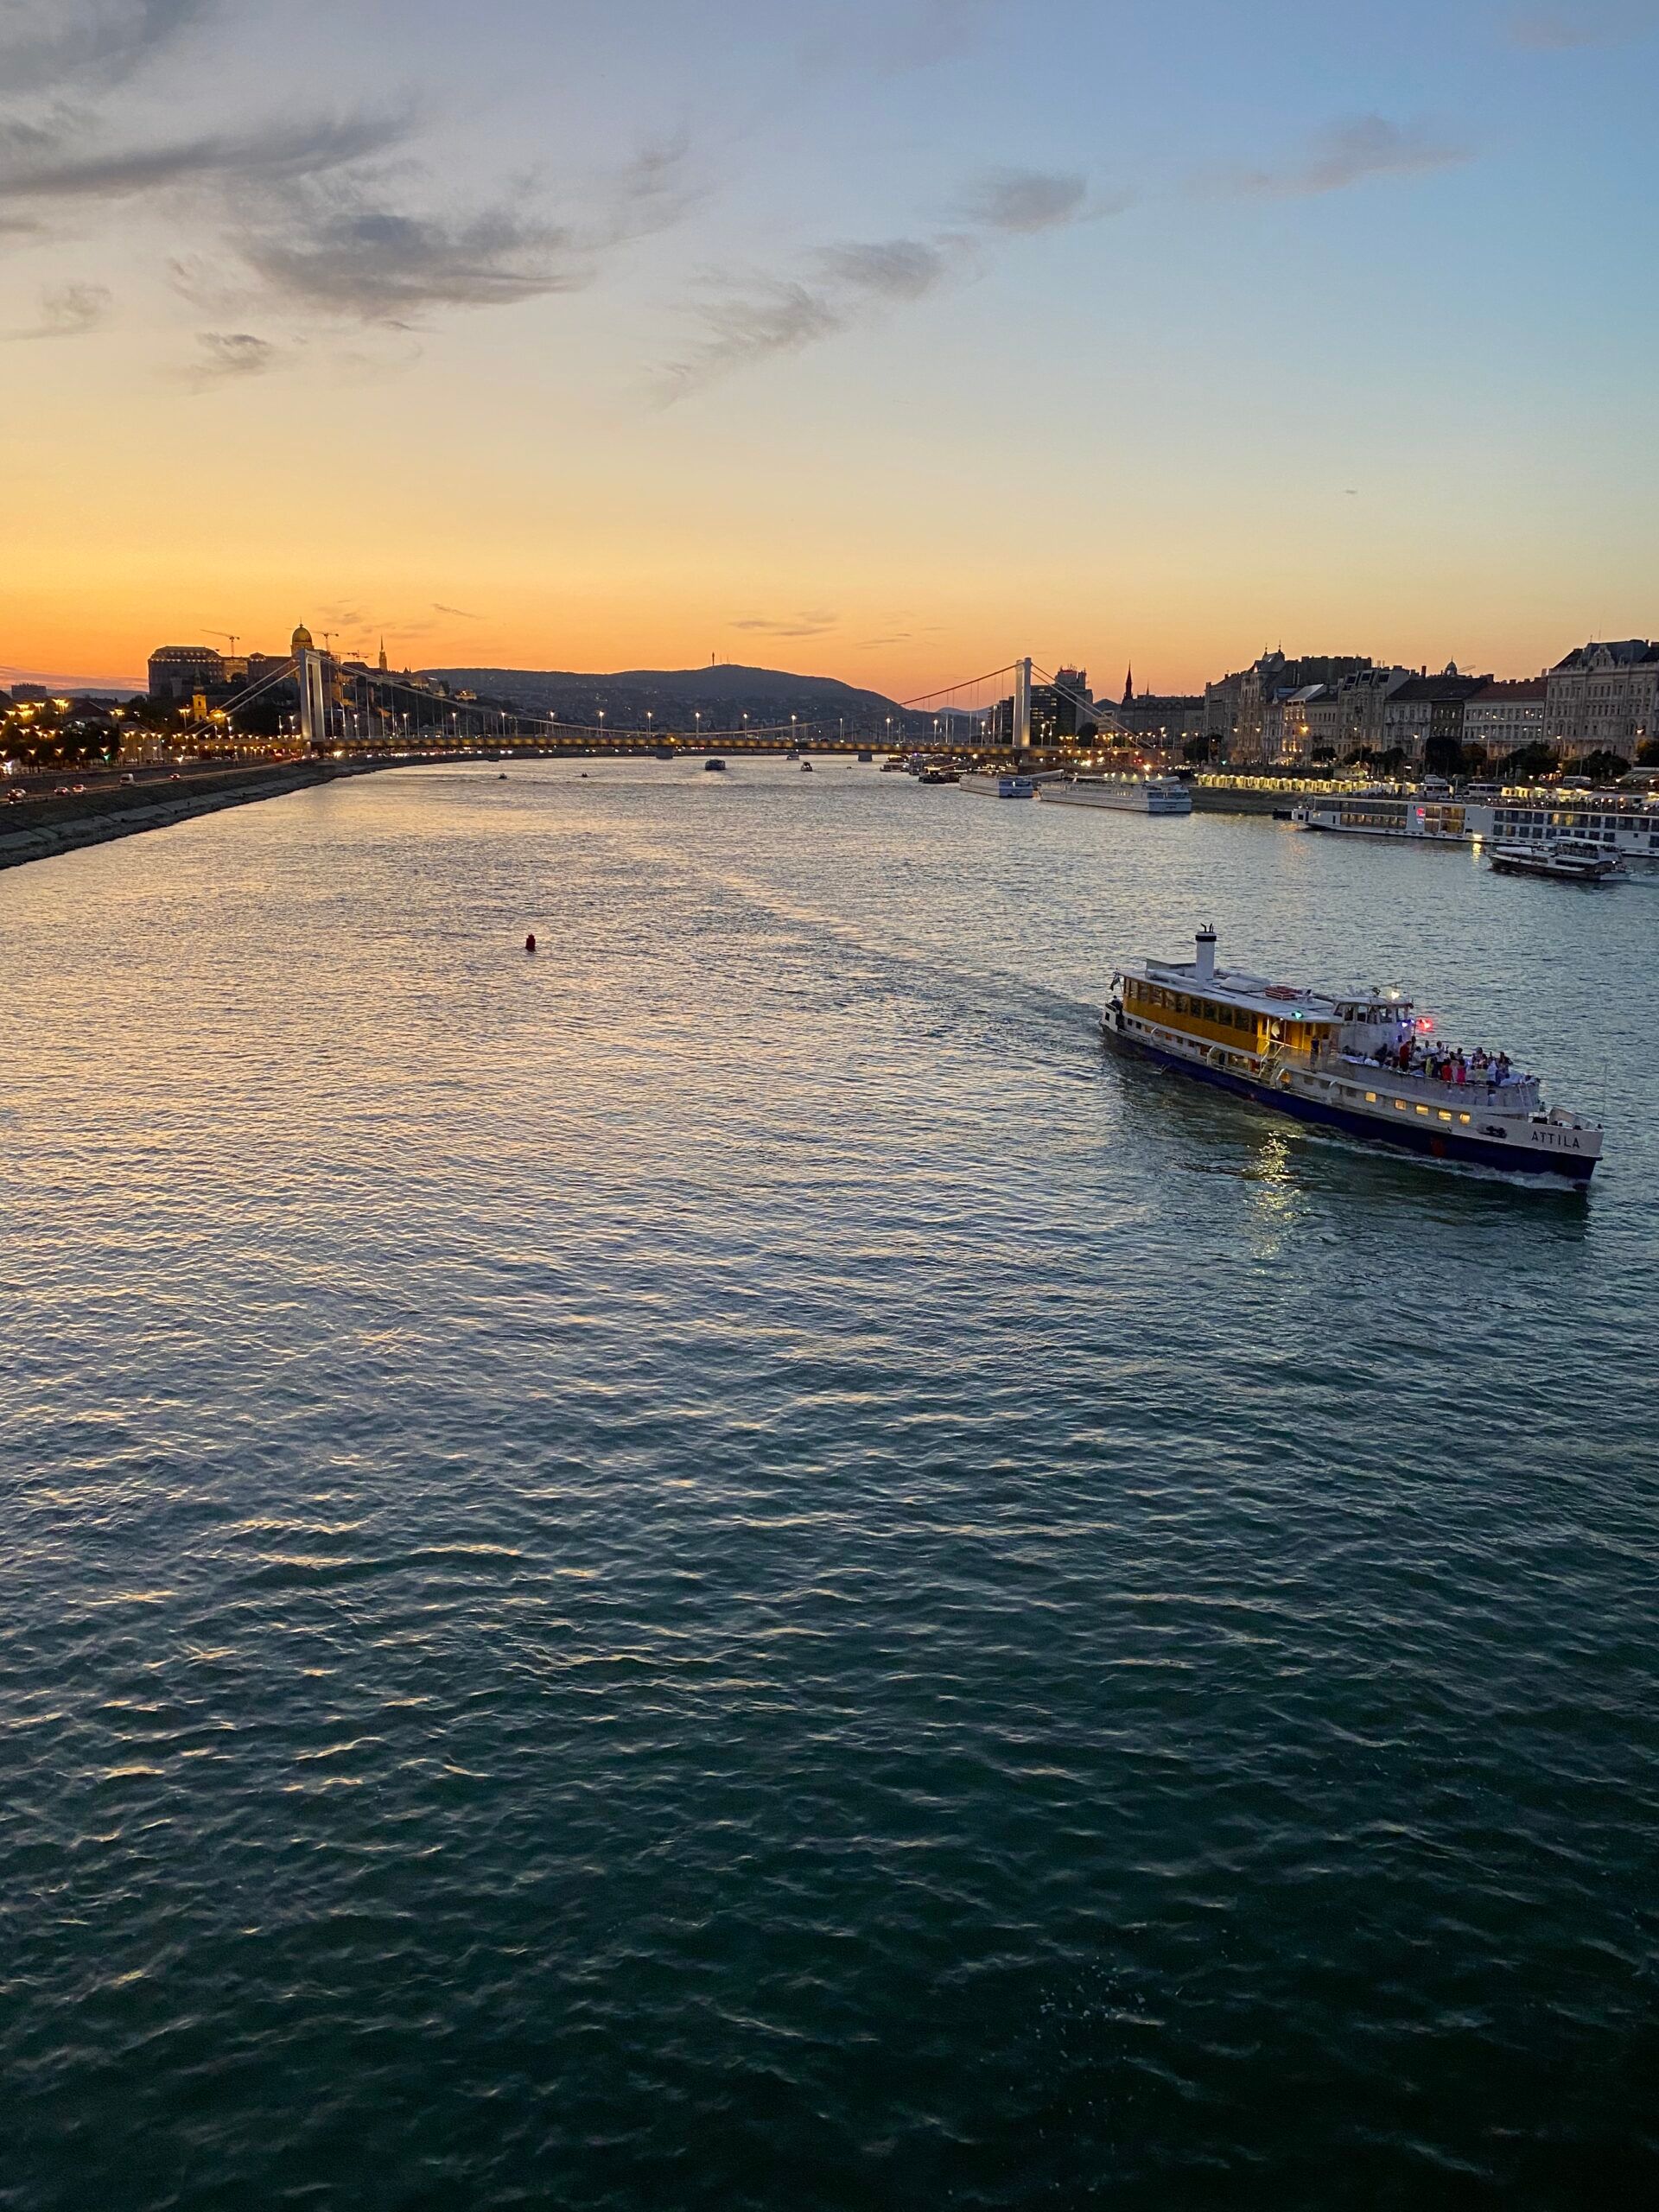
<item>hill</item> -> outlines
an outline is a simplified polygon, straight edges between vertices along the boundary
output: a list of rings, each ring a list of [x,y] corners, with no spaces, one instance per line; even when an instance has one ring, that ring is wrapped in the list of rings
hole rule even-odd
[[[617,728],[690,728],[700,713],[704,733],[740,729],[746,715],[753,725],[785,723],[792,714],[804,722],[845,720],[849,734],[884,733],[890,715],[894,731],[922,724],[883,695],[852,687],[837,679],[728,664],[678,671],[631,670],[608,674],[493,668],[433,669],[423,671],[456,688],[511,702],[526,711],[592,725],[600,718]]]

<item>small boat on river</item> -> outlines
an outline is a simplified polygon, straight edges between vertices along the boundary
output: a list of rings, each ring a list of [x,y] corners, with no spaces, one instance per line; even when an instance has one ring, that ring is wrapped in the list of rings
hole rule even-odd
[[[1396,993],[1374,990],[1327,995],[1217,967],[1216,933],[1207,927],[1198,934],[1193,961],[1127,963],[1116,976],[1103,1027],[1107,1041],[1122,1051],[1303,1121],[1432,1159],[1588,1184],[1601,1154],[1603,1130],[1584,1116],[1544,1104],[1538,1077],[1517,1071],[1504,1055],[1451,1053],[1431,1042],[1433,1025]]]
[[[723,772],[728,766],[724,760],[717,757],[711,757],[704,760],[704,772]]]
[[[1493,873],[1529,876],[1593,886],[1624,880],[1626,868],[1617,852],[1586,839],[1562,837],[1535,842],[1501,842],[1492,847],[1488,863]]]

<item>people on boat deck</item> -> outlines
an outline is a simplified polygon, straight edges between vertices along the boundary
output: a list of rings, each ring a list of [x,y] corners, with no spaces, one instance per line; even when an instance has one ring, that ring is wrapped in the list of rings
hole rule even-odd
[[[1424,1045],[1408,1032],[1393,1046],[1383,1046],[1376,1055],[1376,1065],[1456,1086],[1472,1084],[1501,1086],[1514,1079],[1513,1066],[1506,1053],[1489,1054],[1483,1046],[1468,1055],[1463,1049]]]

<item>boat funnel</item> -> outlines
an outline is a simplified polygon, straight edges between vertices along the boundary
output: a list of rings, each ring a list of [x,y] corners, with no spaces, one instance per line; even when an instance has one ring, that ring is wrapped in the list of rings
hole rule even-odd
[[[1196,939],[1197,953],[1195,973],[1198,982],[1205,982],[1213,981],[1216,971],[1217,935],[1212,926],[1207,925],[1198,935]]]

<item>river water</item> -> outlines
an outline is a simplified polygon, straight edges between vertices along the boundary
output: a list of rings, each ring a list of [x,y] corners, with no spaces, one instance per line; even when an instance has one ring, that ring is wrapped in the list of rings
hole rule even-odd
[[[996,803],[827,761],[810,779],[780,764],[435,768],[304,793],[3,874],[4,1547],[0,1554],[0,2206],[17,2208],[617,2208],[1580,2206],[1659,2187],[1656,1369],[1659,896],[1494,880],[1467,855],[1308,838],[1261,820],[1166,822]],[[1209,918],[1229,959],[1307,981],[1408,986],[1452,1042],[1500,1046],[1611,1124],[1606,1162],[1587,1200],[1370,1155],[1103,1055],[1095,1027],[1116,953],[1179,954]]]

